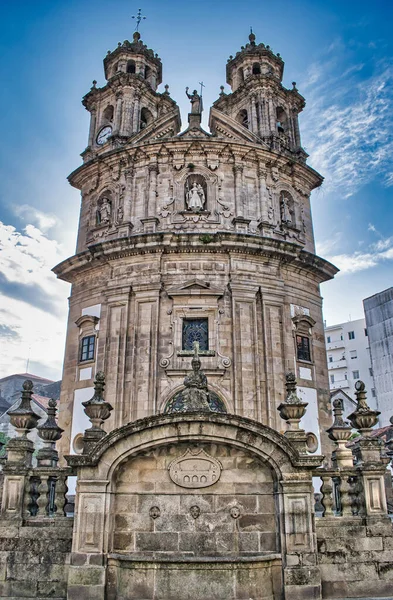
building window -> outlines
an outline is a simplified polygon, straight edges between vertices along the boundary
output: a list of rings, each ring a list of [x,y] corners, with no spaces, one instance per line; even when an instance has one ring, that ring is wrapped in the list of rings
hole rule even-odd
[[[354,331],[350,331],[349,330],[348,335],[349,340],[354,340],[355,338],[355,333]]]
[[[82,338],[81,343],[80,358],[80,362],[91,360],[94,360],[95,344],[96,335],[88,336]]]
[[[348,378],[347,373],[344,374],[344,379],[347,380]]]
[[[334,375],[330,375],[330,381],[333,385],[334,381]]]
[[[372,397],[376,397],[376,392],[374,388],[371,388],[371,393]]]
[[[297,358],[298,360],[311,362],[310,343],[309,337],[297,335],[296,337],[297,353]]]
[[[193,344],[196,340],[199,344],[199,351],[209,351],[208,334],[208,318],[201,318],[199,319],[183,319],[182,328],[182,350],[189,351],[195,350]]]
[[[333,357],[331,356],[329,356],[329,362],[332,363],[333,361]]]
[[[368,336],[367,328],[365,328],[364,331],[365,336]]]
[[[327,336],[327,343],[331,343],[331,337],[329,336]]]
[[[356,359],[357,357],[357,351],[355,350],[351,351],[350,352],[350,358],[352,359]]]
[[[369,374],[372,378],[373,374],[373,370],[370,366],[369,370]]]
[[[360,375],[359,377],[359,370],[356,370],[352,372],[353,379],[357,379],[355,380],[359,379]]]

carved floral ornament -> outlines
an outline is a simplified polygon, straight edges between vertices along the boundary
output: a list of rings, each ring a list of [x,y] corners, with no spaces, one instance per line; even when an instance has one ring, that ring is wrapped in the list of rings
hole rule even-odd
[[[188,448],[184,454],[170,463],[168,469],[171,480],[177,485],[181,487],[193,489],[208,487],[215,484],[220,479],[222,468],[221,463],[216,459],[208,454],[202,449],[195,452]]]

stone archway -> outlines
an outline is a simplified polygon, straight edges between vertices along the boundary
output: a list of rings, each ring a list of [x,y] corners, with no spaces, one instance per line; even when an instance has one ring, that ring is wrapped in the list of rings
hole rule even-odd
[[[288,440],[276,431],[250,420],[227,414],[188,414],[156,415],[113,431],[100,441],[90,456],[73,457],[72,461],[78,468],[77,517],[74,532],[74,555],[89,555],[102,562],[103,599],[152,600],[159,597],[165,600],[239,600],[246,597],[255,600],[280,600],[283,596],[289,572],[288,555],[316,552],[313,528],[311,470],[320,462],[318,458],[299,454]]]

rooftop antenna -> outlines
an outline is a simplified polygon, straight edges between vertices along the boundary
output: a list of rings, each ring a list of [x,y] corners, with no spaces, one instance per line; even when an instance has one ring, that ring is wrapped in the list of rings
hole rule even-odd
[[[141,8],[139,8],[136,16],[134,15],[133,14],[132,19],[136,19],[136,26],[135,31],[139,32],[139,26],[141,22],[141,21],[146,19],[146,16],[142,16],[141,12]]]
[[[26,363],[26,373],[28,373],[28,372],[30,357],[31,346],[29,346],[28,351],[28,355]]]

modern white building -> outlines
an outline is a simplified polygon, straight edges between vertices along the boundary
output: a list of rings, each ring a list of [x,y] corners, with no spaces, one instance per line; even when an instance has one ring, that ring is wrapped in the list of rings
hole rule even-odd
[[[377,403],[370,352],[368,335],[365,318],[325,327],[325,335],[330,388],[331,392],[341,389],[351,398],[355,397],[354,383],[360,379],[365,383],[368,394],[368,402],[370,407],[377,408]]]
[[[380,418],[381,427],[390,425],[390,419],[393,415],[393,287],[383,291],[368,298],[363,301],[369,337],[372,364],[374,372],[375,387],[377,395],[378,409],[381,413]]]

